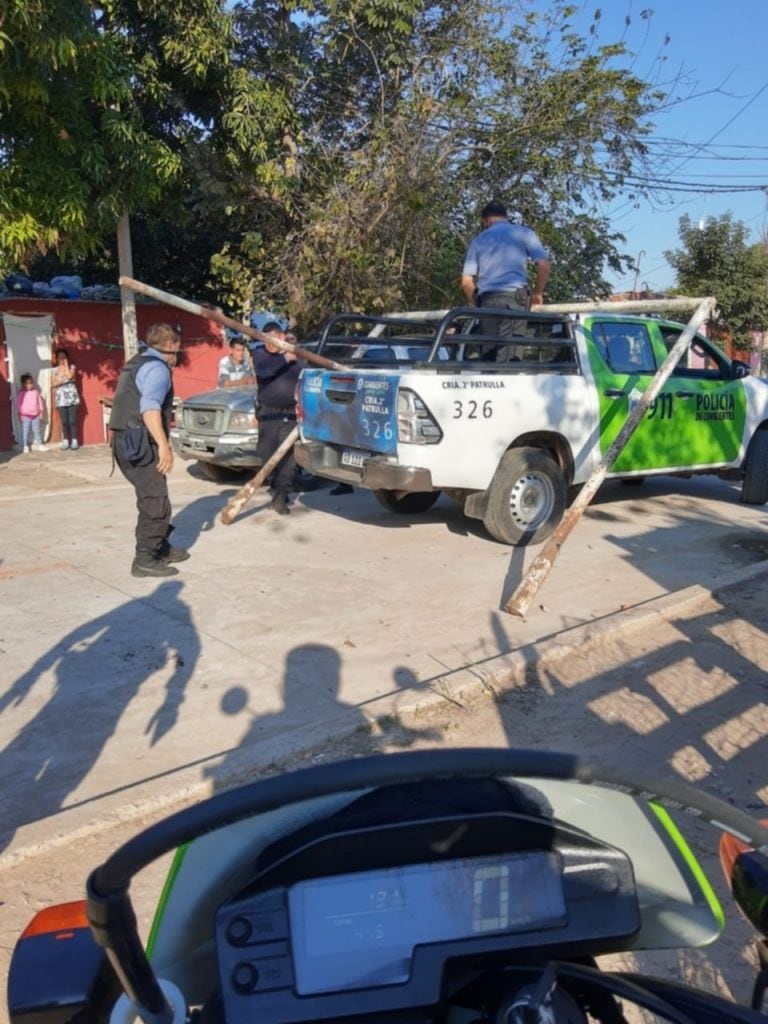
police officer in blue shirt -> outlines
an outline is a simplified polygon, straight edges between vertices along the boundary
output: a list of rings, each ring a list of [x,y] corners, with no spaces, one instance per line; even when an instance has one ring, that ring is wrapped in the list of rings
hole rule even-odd
[[[542,305],[543,292],[550,275],[550,265],[547,253],[535,232],[527,226],[510,222],[504,205],[496,200],[487,204],[481,213],[484,230],[471,241],[466,254],[461,281],[462,288],[470,305],[517,310],[529,310],[532,305]],[[509,336],[515,332],[515,319],[488,319],[488,324],[483,326],[483,333]],[[528,285],[528,261],[534,262],[537,267],[536,281],[532,294]]]
[[[170,545],[171,508],[166,477],[172,469],[174,458],[169,439],[173,404],[172,367],[176,364],[181,343],[180,336],[172,326],[162,323],[153,325],[147,331],[146,346],[123,366],[115,393],[110,421],[114,457],[122,473],[135,489],[138,512],[135,555],[131,570],[132,575],[139,577],[165,577],[175,575],[179,572],[171,563],[185,561],[189,556],[189,551]]]

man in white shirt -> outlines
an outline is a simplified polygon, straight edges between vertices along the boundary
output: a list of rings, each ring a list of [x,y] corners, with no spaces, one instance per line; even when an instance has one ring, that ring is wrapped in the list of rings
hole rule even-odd
[[[218,387],[239,387],[251,385],[255,385],[256,381],[251,359],[244,341],[238,338],[233,338],[230,342],[230,353],[219,361]]]

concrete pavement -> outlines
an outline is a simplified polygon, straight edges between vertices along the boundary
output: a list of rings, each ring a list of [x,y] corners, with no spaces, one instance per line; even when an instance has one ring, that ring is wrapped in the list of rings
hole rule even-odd
[[[208,791],[304,750],[434,700],[464,701],[472,692],[514,684],[532,662],[560,658],[614,629],[631,629],[683,601],[695,602],[734,575],[761,572],[768,552],[767,510],[740,505],[737,487],[711,478],[650,480],[638,488],[609,483],[567,544],[525,621],[499,611],[536,550],[512,550],[495,543],[445,497],[426,515],[409,519],[388,514],[365,492],[334,498],[324,488],[302,496],[289,517],[276,517],[258,500],[233,526],[222,526],[216,516],[235,488],[212,484],[178,462],[170,479],[178,542],[192,547],[193,557],[173,580],[136,580],[129,575],[134,515],[133,492],[118,474],[110,478],[107,448],[6,457],[0,465],[0,580],[2,672],[0,687],[0,866],[85,831]],[[421,737],[418,724],[401,733],[403,745]]]

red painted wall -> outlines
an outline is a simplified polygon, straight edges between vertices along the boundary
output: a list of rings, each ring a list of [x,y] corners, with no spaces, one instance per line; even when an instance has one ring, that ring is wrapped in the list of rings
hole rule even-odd
[[[57,335],[52,347],[66,347],[78,372],[77,381],[81,396],[80,427],[82,442],[86,444],[104,443],[102,408],[98,398],[113,395],[120,369],[124,362],[120,303],[41,299],[34,297],[0,297],[0,314],[6,312],[20,316],[51,315]],[[139,338],[143,337],[151,323],[170,322],[181,331],[185,363],[174,370],[174,389],[177,396],[185,398],[215,386],[218,372],[218,361],[227,350],[224,329],[210,320],[156,303],[141,303],[136,306]],[[4,329],[0,315],[0,451],[13,448],[7,356]],[[52,440],[59,438],[58,418],[54,414]]]

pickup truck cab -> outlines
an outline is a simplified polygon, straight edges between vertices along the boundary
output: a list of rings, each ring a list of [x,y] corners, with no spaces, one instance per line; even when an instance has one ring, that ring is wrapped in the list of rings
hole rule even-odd
[[[541,312],[515,315],[512,336],[499,333],[511,319],[509,311],[461,307],[442,314],[404,314],[379,318],[378,344],[404,344],[408,330],[423,343],[425,326],[432,340],[423,360],[400,366],[392,361],[344,370],[304,369],[299,386],[300,441],[296,450],[298,464],[314,473],[370,490],[391,511],[410,514],[430,509],[443,490],[461,503],[467,516],[481,519],[494,539],[510,544],[539,543],[551,533],[565,510],[569,486],[583,484],[602,458],[684,327],[661,318],[597,311],[578,315]],[[768,502],[768,385],[698,334],[610,471],[610,477],[631,480],[654,474],[690,475],[711,472],[742,481],[742,501],[755,504]],[[318,351],[344,362],[331,321]]]

